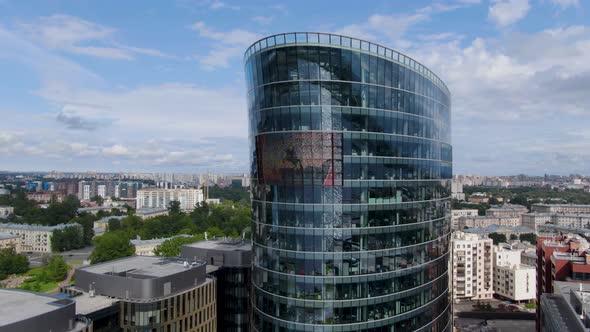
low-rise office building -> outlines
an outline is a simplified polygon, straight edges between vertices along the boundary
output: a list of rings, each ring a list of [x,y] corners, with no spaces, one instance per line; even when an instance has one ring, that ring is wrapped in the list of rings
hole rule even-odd
[[[61,224],[53,226],[32,225],[26,224],[4,223],[0,223],[0,232],[18,236],[20,238],[19,243],[19,251],[26,252],[34,252],[51,253],[51,241],[52,235],[55,230],[60,230],[69,227],[82,227],[78,224]]]
[[[63,290],[72,295],[80,307],[79,313],[92,320],[95,329],[131,331],[188,331],[211,332],[216,331],[216,279],[208,276],[205,261],[191,262],[176,258],[134,256],[97,264],[77,269],[75,276],[75,286]]]
[[[59,298],[51,295],[27,291],[16,290],[0,289],[0,332],[13,332],[17,331],[36,332],[92,332],[92,324],[83,318],[76,318],[76,304],[74,300],[65,298]]]
[[[181,247],[181,257],[190,260],[202,260],[219,269],[214,272],[218,284],[217,293],[218,331],[249,331],[249,320],[248,311],[250,306],[249,295],[249,289],[251,281],[251,258],[252,252],[251,243],[238,239],[215,239],[185,245]]]

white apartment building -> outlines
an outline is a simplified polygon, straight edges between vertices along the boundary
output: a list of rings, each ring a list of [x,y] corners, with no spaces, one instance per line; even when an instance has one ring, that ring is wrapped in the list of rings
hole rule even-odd
[[[453,300],[457,302],[463,300],[472,300],[491,299],[493,295],[493,265],[492,261],[493,253],[493,241],[488,238],[480,237],[474,234],[469,234],[458,231],[453,233],[452,242],[451,240],[452,248]]]
[[[521,251],[517,250],[512,250],[502,246],[498,245],[499,246],[494,246],[494,266],[511,265],[517,265],[521,263]]]
[[[536,295],[536,270],[535,266],[519,264],[515,265],[495,266],[494,275],[495,284],[494,286],[494,290],[496,294],[508,299],[515,301],[529,301],[535,299]]]
[[[536,270],[535,266],[521,264],[522,251],[513,249],[508,246],[499,245],[495,247],[494,258],[494,270],[493,274],[494,284],[494,292],[503,297],[515,301],[528,301],[534,299],[536,295]]]
[[[54,226],[31,225],[25,224],[4,223],[0,223],[0,232],[18,236],[20,238],[19,251],[26,252],[38,252],[51,253],[51,238],[54,230],[63,229],[67,227],[82,227],[78,224],[61,224]]]
[[[460,209],[458,210],[452,210],[451,213],[451,224],[452,230],[463,230],[458,228],[458,222],[459,218],[463,217],[472,216],[477,216],[478,214],[478,210],[476,209]]]
[[[168,208],[170,202],[177,201],[180,203],[180,208],[184,211],[192,211],[197,203],[204,201],[203,193],[201,189],[170,189],[148,188],[137,190],[136,207],[138,209],[153,208]]]
[[[452,199],[456,199],[462,201],[466,200],[465,199],[465,193],[463,193],[463,184],[459,181],[453,180],[451,187],[451,189]]]
[[[14,213],[14,207],[6,206],[0,206],[0,218],[5,218]]]
[[[521,226],[521,217],[501,216],[465,216],[459,218],[457,223],[458,225],[458,229],[462,230],[466,227],[471,228],[484,228],[492,225],[505,226]]]
[[[91,198],[91,184],[83,182],[80,182],[79,187],[79,191],[78,195],[80,200],[85,201],[89,201]]]
[[[99,184],[101,185],[97,185],[97,196],[104,198],[108,197],[107,196],[107,194],[106,185],[104,184]]]

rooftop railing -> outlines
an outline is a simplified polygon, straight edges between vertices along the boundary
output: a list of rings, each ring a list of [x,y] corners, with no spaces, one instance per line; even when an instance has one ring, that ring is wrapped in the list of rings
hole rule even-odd
[[[378,44],[359,39],[341,35],[328,33],[306,32],[292,32],[273,35],[261,39],[250,46],[246,51],[244,55],[244,62],[252,55],[264,49],[285,45],[307,45],[311,44],[315,45],[336,46],[358,50],[385,58],[403,65],[419,73],[439,86],[450,96],[450,91],[444,82],[428,68],[417,61],[404,54]]]

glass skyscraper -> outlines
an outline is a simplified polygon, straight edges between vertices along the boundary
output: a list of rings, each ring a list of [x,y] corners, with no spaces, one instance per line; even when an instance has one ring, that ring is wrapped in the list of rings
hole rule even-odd
[[[245,53],[251,149],[253,257],[252,331],[451,331],[451,319],[448,266],[449,254],[452,153],[450,142],[450,93],[444,83],[423,65],[391,49],[361,40],[337,35],[313,33],[291,33],[271,36],[254,43]]]

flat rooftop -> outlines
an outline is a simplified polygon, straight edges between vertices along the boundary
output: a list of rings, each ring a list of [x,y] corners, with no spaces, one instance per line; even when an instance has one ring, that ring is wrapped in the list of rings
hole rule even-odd
[[[144,256],[132,256],[85,267],[80,269],[87,272],[97,274],[119,275],[120,276],[133,279],[155,279],[170,276],[187,270],[184,265],[184,260],[175,258]],[[198,266],[205,265],[205,262],[189,262],[189,268],[194,268]]]
[[[42,315],[58,309],[63,306],[71,304],[73,300],[67,299],[61,299],[45,294],[26,291],[14,290],[0,289],[0,327],[18,322],[36,316]]]
[[[239,239],[214,239],[210,240],[206,240],[184,245],[187,247],[203,249],[219,250],[224,251],[251,251],[251,242]]]
[[[72,298],[76,303],[76,314],[86,315],[111,306],[115,303],[120,300],[115,298],[99,295],[95,295],[91,297],[89,293],[84,293],[84,292],[79,295]]]

